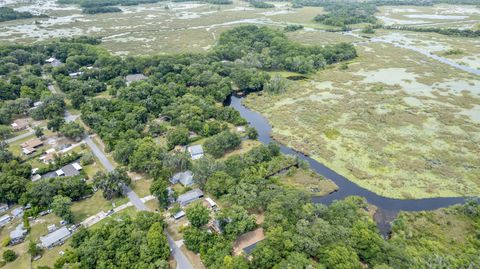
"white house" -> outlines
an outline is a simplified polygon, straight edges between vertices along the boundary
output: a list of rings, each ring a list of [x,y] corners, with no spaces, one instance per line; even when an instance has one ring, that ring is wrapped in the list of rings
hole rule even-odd
[[[6,225],[12,218],[10,215],[6,214],[0,217],[0,227],[2,227]]]

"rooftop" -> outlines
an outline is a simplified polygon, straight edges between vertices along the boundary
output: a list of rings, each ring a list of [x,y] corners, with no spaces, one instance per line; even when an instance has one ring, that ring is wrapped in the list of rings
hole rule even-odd
[[[81,168],[81,167],[78,163],[74,162],[75,163],[68,164],[62,167],[62,168],[52,172],[47,173],[43,175],[42,174],[42,178],[52,178],[60,176],[68,176],[66,177],[76,176],[80,174],[79,170],[81,170]],[[76,169],[79,168],[80,168],[80,169]]]
[[[203,196],[203,192],[199,189],[198,188],[187,192],[181,195],[179,195],[178,200],[180,203],[189,201],[195,199],[196,199]]]
[[[40,240],[43,246],[45,247],[49,247],[60,241],[64,239],[70,235],[70,231],[64,226],[57,230],[44,236],[40,237]]]
[[[195,146],[191,146],[188,148],[188,152],[189,151],[191,155],[195,155],[202,154],[204,153],[202,145],[193,145]]]
[[[32,139],[31,139],[21,144],[21,147],[26,148],[35,148],[43,144],[43,143],[40,139],[36,138]]]
[[[141,74],[130,74],[125,77],[125,79],[127,83],[135,81],[139,81],[148,78],[145,75]]]

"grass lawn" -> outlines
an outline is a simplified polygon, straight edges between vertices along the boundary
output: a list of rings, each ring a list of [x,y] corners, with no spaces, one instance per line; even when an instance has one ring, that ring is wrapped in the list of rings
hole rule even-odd
[[[72,203],[71,209],[74,216],[75,222],[78,223],[89,217],[98,213],[101,211],[105,212],[114,208],[111,203],[115,203],[115,207],[128,202],[128,198],[123,197],[121,198],[116,198],[109,201],[104,198],[101,191],[97,191],[92,197],[76,202]]]
[[[132,180],[132,188],[137,194],[140,198],[150,195],[150,191],[149,189],[153,181],[154,180],[144,179],[145,178],[137,180]]]
[[[314,196],[323,196],[328,194],[339,188],[335,184],[335,183],[321,176],[310,170],[301,169],[297,168],[291,168],[286,174],[279,177],[280,183],[303,191]]]
[[[243,154],[247,152],[253,148],[262,144],[257,140],[242,140],[242,142],[239,148],[228,152],[218,160],[225,160],[229,158],[231,156],[236,155]]]

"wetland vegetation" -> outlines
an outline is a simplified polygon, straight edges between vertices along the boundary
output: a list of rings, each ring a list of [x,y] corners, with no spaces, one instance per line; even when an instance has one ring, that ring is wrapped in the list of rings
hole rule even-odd
[[[428,212],[400,212],[388,237],[383,239],[373,217],[383,209],[374,207],[361,197],[349,197],[326,205],[312,203],[312,197],[327,195],[339,188],[333,182],[314,173],[297,157],[282,154],[277,144],[261,145],[257,133],[236,110],[227,105],[231,94],[245,95],[244,104],[266,116],[272,125],[274,139],[323,163],[355,183],[382,196],[403,199],[480,195],[480,165],[478,156],[480,140],[480,79],[477,75],[463,71],[427,55],[434,55],[471,68],[480,68],[480,41],[462,34],[443,34],[473,32],[480,19],[480,9],[467,0],[399,1],[372,1],[350,5],[313,0],[265,3],[254,9],[251,2],[214,0],[193,3],[148,0],[50,1],[8,4],[20,12],[29,10],[52,17],[9,21],[0,24],[0,129],[4,137],[12,136],[7,126],[19,118],[30,117],[41,126],[35,129],[39,137],[55,134],[73,140],[88,132],[119,168],[109,173],[96,165],[97,160],[84,148],[57,159],[50,165],[39,163],[37,156],[20,156],[19,142],[0,144],[0,201],[15,206],[31,204],[24,217],[12,221],[16,225],[23,221],[30,231],[28,239],[35,243],[48,226],[63,219],[77,224],[87,217],[126,202],[122,187],[131,185],[144,196],[150,193],[156,197],[155,208],[162,213],[172,198],[198,187],[218,202],[218,212],[208,211],[199,201],[185,208],[187,220],[176,222],[157,213],[135,213],[133,209],[78,232],[62,246],[43,251],[42,259],[30,262],[29,242],[1,248],[4,268],[42,267],[63,268],[67,267],[168,268],[169,248],[163,230],[174,231],[175,240],[183,239],[183,251],[208,268],[297,268],[475,268],[480,266],[479,239],[480,207],[478,201]],[[80,176],[30,181],[32,167],[40,167],[41,172],[54,171],[75,159],[86,163]],[[249,254],[239,255],[234,249],[236,238],[260,227],[265,236]],[[194,171],[195,186],[172,186],[173,197],[167,191],[172,175],[187,170]],[[184,148],[202,144],[206,157],[193,161]],[[6,242],[13,225],[0,229],[0,241]],[[72,124],[64,121],[65,111],[81,115]],[[42,218],[38,213],[51,207],[55,214]],[[61,63],[56,67],[44,62],[52,56]],[[93,9],[90,15],[81,15],[82,9]],[[137,77],[138,81],[127,81],[128,74]],[[408,32],[395,29],[407,24]],[[178,204],[169,210],[178,214]],[[98,11],[122,10],[113,14]],[[423,54],[408,47],[424,50]]]

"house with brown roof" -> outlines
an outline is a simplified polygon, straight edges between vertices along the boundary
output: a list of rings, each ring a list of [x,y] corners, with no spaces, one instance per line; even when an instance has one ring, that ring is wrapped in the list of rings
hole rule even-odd
[[[31,139],[21,144],[22,150],[22,152],[26,155],[28,155],[36,151],[36,147],[37,148],[43,145],[43,141],[37,138],[33,138],[35,139]]]
[[[16,132],[16,131],[20,131],[26,129],[29,125],[29,123],[27,119],[16,119],[11,125],[12,130]]]

